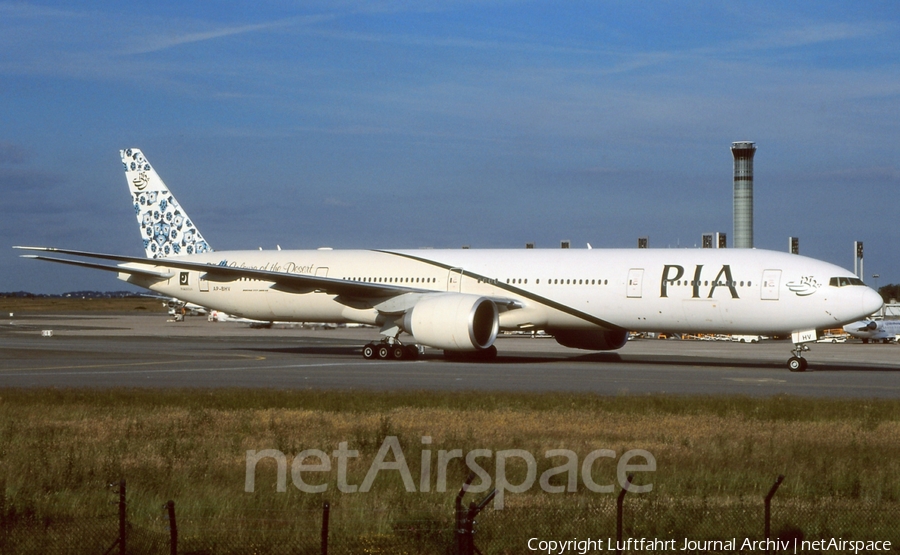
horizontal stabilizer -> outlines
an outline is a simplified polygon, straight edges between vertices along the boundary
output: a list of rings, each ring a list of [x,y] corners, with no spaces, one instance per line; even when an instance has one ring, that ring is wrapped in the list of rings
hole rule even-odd
[[[146,258],[121,255],[116,255],[90,252],[49,247],[13,246],[13,249],[64,254],[91,258],[95,258],[120,262],[129,262],[148,265],[154,263]]]
[[[165,273],[147,269],[119,266],[112,266],[88,262],[36,255],[20,255],[23,258],[42,260],[88,268],[142,276],[162,280],[169,279],[175,275],[170,272]]]

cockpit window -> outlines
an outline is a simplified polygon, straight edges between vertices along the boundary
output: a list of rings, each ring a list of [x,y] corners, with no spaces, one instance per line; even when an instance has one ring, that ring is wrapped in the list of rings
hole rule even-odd
[[[862,280],[855,277],[832,277],[829,284],[834,287],[857,286],[865,286]]]

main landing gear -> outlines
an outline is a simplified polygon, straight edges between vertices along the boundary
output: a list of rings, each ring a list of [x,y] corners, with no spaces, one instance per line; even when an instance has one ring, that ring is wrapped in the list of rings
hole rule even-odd
[[[376,359],[387,360],[414,360],[418,358],[420,353],[418,345],[404,345],[396,341],[392,342],[385,340],[379,342],[368,343],[363,347],[362,352],[363,357],[368,360]]]
[[[808,364],[807,360],[802,356],[803,352],[809,352],[809,346],[802,344],[795,344],[793,350],[791,351],[793,355],[787,362],[788,369],[792,372],[802,372],[806,371]]]
[[[385,339],[379,342],[371,342],[362,347],[362,356],[368,360],[417,360],[422,353],[421,348],[417,345],[404,345],[394,338]],[[444,350],[444,360],[453,361],[485,362],[494,360],[497,355],[497,348],[492,345],[488,348],[474,352],[467,352]]]

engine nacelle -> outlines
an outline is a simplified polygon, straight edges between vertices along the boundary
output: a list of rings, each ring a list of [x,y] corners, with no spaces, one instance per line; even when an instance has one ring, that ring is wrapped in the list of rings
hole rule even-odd
[[[558,343],[566,347],[602,351],[615,350],[621,348],[627,341],[628,331],[582,330],[553,330],[551,331]]]
[[[457,351],[479,351],[490,347],[496,339],[499,329],[499,311],[494,302],[485,297],[456,293],[448,293],[425,297],[403,316],[403,328],[414,337],[416,342],[435,348]]]

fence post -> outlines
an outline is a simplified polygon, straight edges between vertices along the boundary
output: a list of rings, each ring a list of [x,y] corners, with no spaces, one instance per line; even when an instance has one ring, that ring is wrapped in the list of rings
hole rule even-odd
[[[475,473],[470,473],[467,479],[461,488],[455,500],[456,518],[456,555],[473,555],[477,553],[481,555],[481,552],[474,546],[474,532],[475,518],[487,505],[496,496],[496,487],[478,503],[471,502],[469,508],[465,509],[462,503],[462,499],[475,476]]]
[[[120,555],[126,555],[126,528],[127,524],[126,517],[126,483],[124,479],[119,482],[119,497],[118,506],[119,528],[118,537],[103,555],[109,555],[118,544]],[[116,485],[111,483],[109,487]]]
[[[456,496],[455,502],[456,524],[455,530],[456,540],[456,555],[468,555],[469,551],[466,545],[466,538],[468,534],[467,512],[463,507],[462,500],[469,486],[475,477],[474,472],[471,472]]]
[[[469,505],[469,506],[465,519],[465,526],[464,547],[465,545],[464,555],[474,555],[475,550],[474,541],[474,522],[477,511],[476,504],[473,500]]]
[[[323,505],[323,514],[321,536],[321,555],[327,555],[328,549],[329,522],[330,508],[330,504],[326,501]]]
[[[771,508],[771,501],[777,490],[783,481],[785,477],[784,475],[778,475],[773,485],[766,496],[764,502],[764,533],[766,541],[770,539],[770,530]]]
[[[9,532],[6,520],[7,519],[6,496],[6,484],[5,480],[0,480],[0,550],[5,551],[5,545],[8,539]]]
[[[169,523],[170,535],[170,555],[177,555],[177,548],[178,536],[176,519],[175,514],[175,505],[173,500],[169,500],[166,505]]]
[[[123,478],[119,484],[119,555],[126,555],[126,536],[127,532],[126,528],[127,524],[126,515],[126,482]]]
[[[474,543],[474,526],[476,522],[475,519],[478,515],[496,495],[496,488],[495,488],[478,503],[472,502],[470,505],[467,517],[468,534],[468,555],[473,555],[476,553],[482,555]]]
[[[634,476],[633,474],[629,474],[626,476],[627,480],[626,487],[623,487],[620,492],[617,499],[617,510],[616,533],[616,539],[617,543],[616,550],[616,555],[622,555],[623,552],[620,546],[622,542],[623,528],[623,506],[624,498]]]

